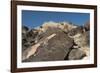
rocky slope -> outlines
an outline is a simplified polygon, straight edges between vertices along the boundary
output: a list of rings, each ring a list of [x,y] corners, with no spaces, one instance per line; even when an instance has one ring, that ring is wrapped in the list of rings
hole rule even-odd
[[[43,25],[37,28],[35,28],[29,29],[28,27],[24,26],[22,28],[22,62],[27,62],[44,61],[50,61],[67,60],[74,60],[89,59],[89,37],[90,39],[89,34],[90,34],[89,31],[90,31],[89,28],[89,23],[83,26],[74,25],[74,24],[66,22],[57,23],[55,22],[45,22]]]

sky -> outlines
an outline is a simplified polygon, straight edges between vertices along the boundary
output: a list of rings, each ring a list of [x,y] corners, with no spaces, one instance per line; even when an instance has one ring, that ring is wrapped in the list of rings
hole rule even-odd
[[[68,22],[72,22],[73,24],[80,25],[80,26],[84,24],[85,23],[90,20],[90,14],[88,13],[78,13],[72,12],[74,13],[68,12],[58,12],[44,11],[36,11],[26,10],[22,10],[22,25],[26,26],[30,28],[32,28],[37,27],[41,25],[45,22],[53,21],[54,22],[64,22],[64,21]]]

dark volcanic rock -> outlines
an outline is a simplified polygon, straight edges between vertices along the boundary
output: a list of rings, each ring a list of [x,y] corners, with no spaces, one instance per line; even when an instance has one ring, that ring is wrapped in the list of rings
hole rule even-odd
[[[69,54],[68,59],[71,60],[77,60],[81,59],[85,56],[87,55],[81,50],[79,49],[72,49],[70,53]]]
[[[57,29],[51,29],[53,30],[49,29],[44,33],[38,36],[43,38],[39,39],[41,38],[39,38],[38,42],[45,40],[45,38],[46,38],[51,35],[55,33],[57,35],[55,36],[46,42],[46,44],[42,43],[44,44],[40,44],[42,45],[40,46],[35,54],[35,55],[32,56],[28,59],[23,61],[27,62],[26,61],[30,62],[35,61],[51,61],[60,60],[64,60],[65,57],[68,53],[70,49],[73,45],[73,39],[70,38],[66,35],[68,34],[66,34],[62,31],[61,30],[56,28]]]

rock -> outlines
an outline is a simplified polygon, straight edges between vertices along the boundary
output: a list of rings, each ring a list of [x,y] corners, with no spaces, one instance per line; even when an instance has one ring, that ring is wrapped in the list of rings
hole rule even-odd
[[[90,37],[90,32],[89,31],[85,31],[84,33],[83,29],[85,28],[81,27],[77,27],[77,28],[71,30],[68,34],[69,37],[74,39],[74,43],[78,45],[79,47],[88,46],[89,46],[89,43],[90,39],[89,41]]]
[[[23,43],[27,40],[24,39],[26,39],[26,35],[29,29],[28,27],[24,26],[22,26],[22,38],[23,40],[24,38]]]
[[[35,38],[38,33],[39,32],[35,29],[32,29],[27,33],[27,37],[30,37]]]
[[[90,42],[89,38],[90,40],[89,33],[90,32],[85,32],[82,34],[80,33],[79,35],[74,38],[74,41],[78,46],[83,47],[88,46],[89,48],[89,40]]]
[[[69,54],[68,59],[71,60],[79,60],[86,56],[86,55],[82,50],[78,49],[72,49],[70,53]]]
[[[90,31],[83,31],[84,28],[80,27],[82,28],[79,27],[78,28],[72,29],[68,34],[68,36],[74,39],[74,43],[80,48],[80,50],[84,52],[87,58],[88,57],[89,59],[89,55],[90,49],[89,51],[90,47]],[[77,50],[77,52],[78,52],[78,51]],[[73,52],[72,51],[72,53],[73,53]],[[74,57],[75,57],[75,56],[74,55]]]
[[[48,29],[51,28],[59,28],[65,32],[66,32],[66,33],[74,28],[78,27],[77,26],[71,23],[67,22],[57,22],[59,23],[51,21],[50,22],[46,22],[41,26],[39,27],[41,28],[37,28],[40,30],[44,32]]]
[[[22,49],[23,51],[28,48],[32,46],[34,43],[35,45],[35,38],[38,34],[38,31],[34,29],[28,30],[28,27],[23,26],[22,37]]]
[[[83,33],[83,27],[79,26],[79,27],[73,29],[68,32],[68,36],[72,38],[75,38],[76,35],[79,34]]]
[[[84,46],[86,47],[81,47],[80,50],[82,50],[86,55],[86,57],[85,55],[83,59],[89,59],[90,57],[90,47]]]
[[[74,25],[71,23],[63,22],[59,23],[53,22],[47,22],[45,23],[40,27],[36,29],[32,29],[30,30],[25,27],[23,28],[22,35],[22,54],[27,50],[29,52],[31,52],[31,54],[28,58],[22,61],[23,62],[30,62],[47,61],[51,61],[68,60],[78,60],[83,59],[84,56],[85,59],[89,57],[89,51],[90,47],[89,46],[90,33],[89,29],[85,26],[78,26]],[[30,50],[33,46],[34,49],[34,45],[35,45],[38,44],[40,45],[33,50],[35,50],[34,53],[32,53],[34,51],[30,51]],[[52,34],[56,34],[55,36],[50,39],[46,40],[48,37],[52,35]],[[85,32],[84,30],[85,28]],[[43,43],[40,43],[41,42]]]
[[[30,29],[28,27],[24,26],[22,26],[22,33],[24,34]]]
[[[85,23],[84,27],[86,31],[89,31],[90,29],[90,22],[88,21],[89,22]]]
[[[66,35],[68,34],[66,34],[61,30],[58,29],[58,28],[51,30],[52,28],[49,29],[44,33],[39,36],[42,37],[39,41],[38,39],[38,42],[45,40],[45,38],[49,36],[54,33],[57,35],[55,36],[51,39],[46,42],[46,44],[40,44],[42,45],[38,48],[37,52],[28,59],[23,61],[23,62],[27,62],[28,60],[28,62],[39,61],[51,61],[64,60],[65,57],[68,53],[73,44],[73,39],[70,38]]]

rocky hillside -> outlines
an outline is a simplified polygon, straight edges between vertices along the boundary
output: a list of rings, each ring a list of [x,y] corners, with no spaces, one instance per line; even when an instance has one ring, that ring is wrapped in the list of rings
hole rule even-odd
[[[89,35],[90,31],[89,27],[89,23],[88,23],[83,26],[74,25],[74,24],[66,22],[62,22],[58,23],[54,22],[49,21],[51,22],[45,22],[43,25],[36,28],[29,29],[28,27],[24,26],[22,26],[22,62],[27,62],[44,61],[50,61],[67,60],[78,60],[89,59],[89,37],[90,39]]]

